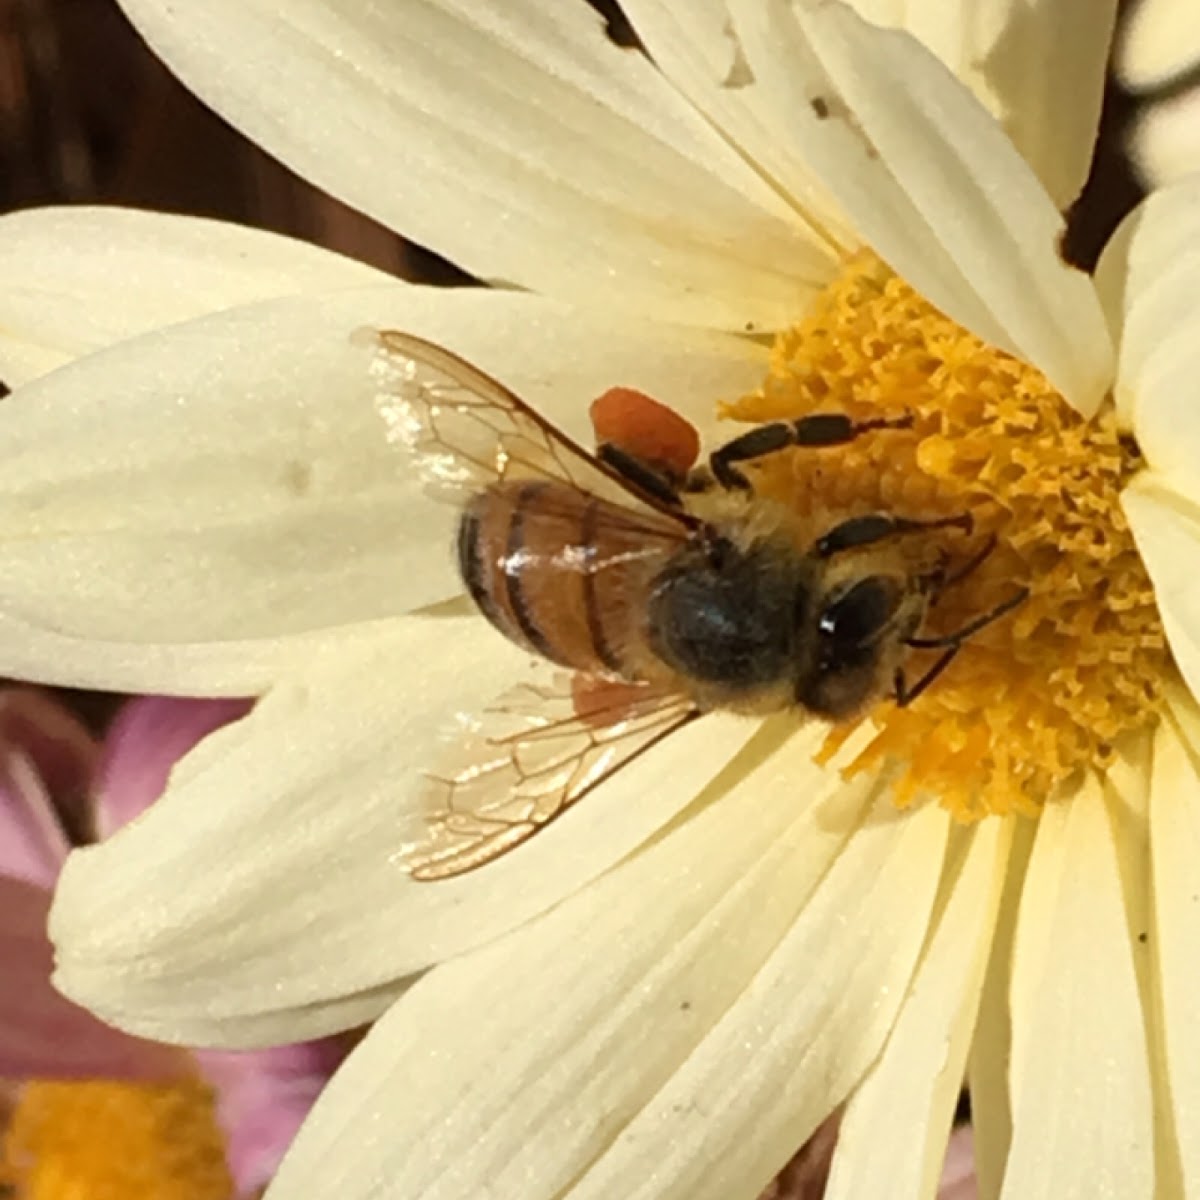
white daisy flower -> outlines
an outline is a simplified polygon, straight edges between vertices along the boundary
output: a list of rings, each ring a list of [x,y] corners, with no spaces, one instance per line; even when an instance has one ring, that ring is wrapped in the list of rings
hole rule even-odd
[[[1139,173],[1152,185],[1160,185],[1200,170],[1200,42],[1200,7],[1191,0],[1138,0],[1131,7],[1118,42],[1114,64],[1117,78],[1144,102],[1129,131],[1128,145]]]
[[[131,16],[169,63],[215,107],[309,178],[480,276],[526,288],[445,292],[407,286],[279,238],[183,219],[107,213],[32,213],[0,222],[0,349],[18,393],[0,406],[0,673],[135,690],[263,696],[252,714],[191,753],[150,815],[67,865],[53,919],[61,988],[114,1024],[153,1037],[238,1046],[377,1022],[318,1103],[270,1196],[752,1199],[831,1112],[844,1111],[829,1196],[923,1197],[935,1189],[960,1084],[970,1080],[982,1196],[1199,1196],[1196,850],[1200,603],[1190,562],[1200,544],[1194,373],[1198,182],[1158,192],[1121,227],[1093,280],[1062,261],[1060,214],[1086,176],[1112,25],[1112,4],[925,6],[774,0],[624,5],[650,57],[617,46],[583,5],[419,0],[399,5],[127,0]],[[918,705],[882,704],[854,731],[712,713],[655,747],[517,850],[457,879],[418,883],[395,864],[397,837],[442,731],[526,675],[528,660],[460,606],[446,548],[452,515],[429,506],[381,427],[363,326],[402,329],[453,348],[581,437],[586,403],[615,382],[645,389],[701,423],[718,400],[753,421],[849,402],[913,416],[913,433],[767,482],[827,505],[863,497],[910,514],[972,511],[998,544],[953,602],[971,608],[1017,583],[1028,601],[971,643]]]

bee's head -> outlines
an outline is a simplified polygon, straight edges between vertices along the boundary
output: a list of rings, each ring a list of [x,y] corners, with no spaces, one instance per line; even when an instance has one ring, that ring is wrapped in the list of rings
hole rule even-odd
[[[802,708],[833,720],[849,717],[887,692],[903,649],[903,642],[922,615],[925,602],[898,576],[870,574],[843,580],[817,598],[802,636],[805,648],[796,683],[795,699]]]

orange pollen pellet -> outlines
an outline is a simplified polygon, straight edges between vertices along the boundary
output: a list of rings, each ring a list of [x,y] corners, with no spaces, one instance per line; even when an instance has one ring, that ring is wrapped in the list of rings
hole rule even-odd
[[[611,444],[644,463],[659,469],[670,479],[683,479],[696,461],[700,450],[699,436],[695,428],[676,412],[641,392],[625,387],[613,387],[591,404],[590,413],[597,445]]]

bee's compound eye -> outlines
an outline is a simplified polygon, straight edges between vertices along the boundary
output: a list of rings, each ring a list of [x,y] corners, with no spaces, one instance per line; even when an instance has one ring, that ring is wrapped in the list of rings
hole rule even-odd
[[[826,595],[820,603],[815,630],[816,652],[796,682],[795,699],[802,708],[835,721],[849,718],[882,693],[887,683],[881,674],[891,651],[897,647],[896,615],[904,599],[904,581],[884,576],[866,576],[854,581],[846,581]]]
[[[872,644],[892,619],[901,600],[901,590],[897,581],[885,576],[869,576],[856,582],[833,597],[823,608],[818,621],[819,632],[832,654]]]

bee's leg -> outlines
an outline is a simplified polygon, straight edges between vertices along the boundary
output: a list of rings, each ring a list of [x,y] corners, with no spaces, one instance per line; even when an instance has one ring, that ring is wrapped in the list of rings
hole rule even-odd
[[[933,638],[907,638],[905,645],[919,649],[959,648],[970,638],[987,626],[1004,616],[1024,602],[1029,594],[1029,587],[1019,586],[1009,598],[951,634]]]
[[[1030,589],[1022,586],[1008,599],[953,633],[935,638],[907,638],[904,645],[917,649],[942,649],[942,653],[925,673],[911,687],[907,683],[903,668],[897,668],[893,679],[896,703],[900,707],[906,707],[925,691],[947,668],[969,638],[1017,607],[1027,598]]]
[[[895,701],[898,707],[907,707],[927,689],[948,667],[961,648],[961,644],[948,648],[923,675],[911,687],[907,683],[903,667],[896,669],[893,681]]]
[[[750,487],[749,480],[732,464],[750,461],[792,446],[819,447],[847,444],[865,433],[875,430],[909,428],[913,422],[910,416],[854,421],[846,414],[817,412],[790,422],[775,422],[752,429],[715,450],[709,460],[713,475],[728,490],[745,490]]]
[[[858,549],[893,537],[925,532],[942,528],[957,528],[968,534],[973,530],[973,518],[966,513],[951,517],[925,521],[903,518],[880,513],[850,518],[838,524],[817,540],[814,549],[819,557],[826,558],[847,550]]]
[[[669,475],[607,441],[597,448],[597,458],[636,488],[662,503],[675,507],[682,504],[679,489]]]
[[[681,492],[685,494],[700,494],[707,493],[719,486],[710,468],[706,465],[696,466],[689,471],[681,487]]]
[[[997,546],[997,538],[995,534],[991,534],[987,538],[978,552],[954,571],[942,574],[938,584],[939,588],[943,589],[957,584],[973,573],[991,554]]]

